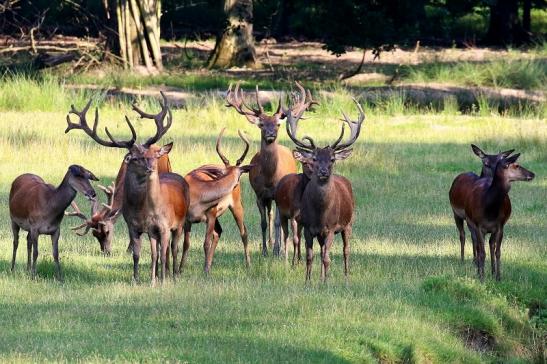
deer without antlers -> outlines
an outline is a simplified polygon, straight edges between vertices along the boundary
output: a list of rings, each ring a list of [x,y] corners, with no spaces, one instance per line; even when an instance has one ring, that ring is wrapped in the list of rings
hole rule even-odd
[[[499,282],[500,278],[501,243],[503,238],[503,229],[511,214],[511,202],[508,194],[513,181],[531,181],[535,176],[535,174],[516,163],[521,154],[517,154],[503,158],[497,162],[492,177],[480,178],[473,182],[471,189],[466,195],[464,205],[465,217],[472,234],[476,237],[477,267],[480,280],[484,280],[485,244],[485,235],[490,233],[489,245],[490,249],[492,274]]]
[[[266,114],[259,100],[259,91],[257,85],[255,93],[257,105],[257,109],[248,106],[243,99],[243,93],[238,83],[233,91],[230,84],[226,97],[227,107],[232,107],[240,114],[246,117],[248,121],[261,129],[261,142],[260,151],[253,156],[250,163],[252,167],[249,173],[249,179],[256,196],[256,201],[261,217],[262,243],[262,255],[267,256],[267,245],[272,245],[272,232],[273,228],[272,215],[272,203],[276,186],[283,176],[297,171],[296,162],[289,149],[277,143],[278,130],[282,121],[288,115],[281,108],[281,99],[274,114],[270,115]],[[318,104],[311,98],[311,92],[307,91],[297,82],[296,84],[300,92],[300,97],[289,112],[300,115],[313,104]],[[279,247],[274,247],[274,253],[279,255]]]
[[[481,178],[488,177],[492,177],[496,166],[499,161],[513,153],[513,149],[495,154],[485,154],[480,148],[475,145],[471,144],[472,151],[482,160],[482,168],[480,176],[472,172],[462,173],[455,178],[451,186],[449,193],[449,198],[459,236],[461,248],[461,260],[464,261],[465,236],[465,232],[463,224],[465,219],[465,200],[475,181]],[[472,235],[473,258],[476,262],[476,237],[471,229],[469,230]]]
[[[97,135],[98,110],[95,114],[95,121],[91,129],[88,124],[85,117],[90,105],[90,101],[80,113],[73,106],[67,118],[68,127],[65,132],[75,129],[81,129],[96,142],[106,147],[128,149],[126,177],[124,179],[124,189],[122,207],[122,213],[128,226],[130,241],[133,248],[133,278],[138,281],[139,275],[139,265],[141,245],[141,234],[146,233],[150,240],[152,264],[151,274],[152,284],[155,283],[158,258],[158,245],[161,250],[161,271],[160,280],[164,280],[166,272],[167,250],[170,242],[173,259],[173,269],[176,274],[177,243],[181,235],[189,203],[187,182],[179,175],[174,173],[158,174],[158,159],[162,156],[168,154],[172,147],[172,142],[161,147],[153,145],[168,131],[172,123],[172,115],[163,92],[162,94],[161,111],[157,114],[150,114],[143,111],[134,104],[133,109],[140,117],[154,120],[156,127],[156,133],[142,144],[136,143],[136,132],[127,116],[126,121],[131,131],[132,137],[127,141],[119,141],[114,138],[107,128],[104,128],[109,140],[105,140]],[[70,114],[78,115],[79,123],[70,122]]]
[[[50,235],[53,247],[53,257],[55,262],[57,279],[61,279],[61,272],[59,260],[58,245],[60,234],[60,225],[64,216],[64,211],[74,199],[78,191],[83,194],[89,199],[95,199],[96,193],[88,180],[99,180],[91,172],[79,165],[71,165],[65,175],[62,182],[57,188],[47,183],[39,176],[32,174],[24,174],[17,177],[12,183],[9,198],[9,206],[13,239],[13,252],[11,270],[14,269],[20,229],[27,231],[27,269],[31,272],[33,279],[36,275],[36,264],[38,253],[38,237],[42,234]],[[31,253],[32,255],[32,268],[31,265]]]
[[[354,201],[351,182],[342,176],[331,174],[336,160],[343,160],[350,156],[352,151],[351,147],[358,138],[365,115],[359,103],[354,99],[359,111],[358,121],[352,121],[343,113],[344,120],[350,127],[351,134],[348,142],[342,142],[344,131],[344,125],[338,139],[333,143],[323,148],[316,146],[312,138],[306,136],[301,140],[296,137],[295,132],[299,118],[288,112],[287,131],[289,136],[296,145],[295,158],[309,167],[311,171],[311,177],[304,189],[300,204],[300,219],[303,227],[306,244],[306,281],[310,281],[313,258],[313,239],[317,237],[321,250],[322,265],[321,277],[324,282],[328,274],[330,259],[329,253],[335,234],[341,233],[343,241],[344,271],[346,278],[349,272],[349,245],[354,217]]]
[[[217,139],[216,150],[224,166],[210,165],[204,165],[188,173],[185,178],[189,186],[190,204],[187,215],[182,256],[179,269],[181,271],[185,263],[190,243],[191,224],[203,222],[207,224],[204,242],[204,251],[205,257],[204,272],[208,273],[211,267],[215,250],[222,233],[222,228],[218,219],[229,208],[238,227],[243,245],[246,265],[250,265],[247,230],[243,220],[244,211],[241,199],[240,176],[250,171],[251,165],[241,165],[249,149],[249,141],[239,130],[238,134],[245,144],[244,152],[233,166],[221,151],[221,141],[225,128],[220,133]]]

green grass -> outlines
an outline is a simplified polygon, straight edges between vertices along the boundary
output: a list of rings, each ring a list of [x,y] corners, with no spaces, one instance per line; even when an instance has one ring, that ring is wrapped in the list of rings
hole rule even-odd
[[[63,223],[60,253],[65,282],[54,282],[50,239],[41,236],[37,280],[31,281],[25,272],[26,258],[24,234],[19,247],[16,272],[8,272],[12,246],[7,205],[10,183],[19,173],[33,172],[58,185],[69,164],[80,163],[95,173],[106,186],[115,176],[124,152],[100,147],[76,131],[65,136],[65,116],[72,98],[59,99],[59,93],[43,104],[31,99],[30,89],[20,95],[12,109],[6,100],[15,86],[0,83],[0,205],[0,323],[0,362],[72,361],[99,362],[111,361],[254,362],[396,363],[401,362],[539,362],[543,358],[547,300],[547,247],[545,236],[547,204],[547,122],[537,118],[511,118],[494,115],[418,112],[396,102],[384,108],[366,109],[368,117],[352,157],[336,165],[336,171],[352,180],[357,206],[350,260],[350,282],[344,282],[340,238],[335,239],[329,283],[320,284],[317,243],[312,285],[304,285],[304,264],[292,269],[273,257],[260,258],[258,214],[247,177],[242,179],[246,223],[250,231],[252,268],[244,269],[242,247],[232,218],[227,214],[221,218],[224,230],[210,278],[203,275],[202,227],[194,227],[188,269],[179,280],[153,289],[148,285],[149,247],[144,243],[141,265],[143,283],[131,284],[132,260],[125,252],[127,238],[123,218],[117,224],[113,256],[101,257],[98,244],[91,236],[77,237],[67,229],[78,222],[67,218]],[[511,191],[514,212],[507,226],[502,251],[502,282],[495,282],[489,275],[483,285],[477,281],[469,243],[465,263],[459,262],[459,244],[446,195],[453,178],[462,171],[479,170],[479,162],[469,149],[472,142],[491,152],[513,148],[522,153],[521,163],[538,175],[532,182],[515,183]],[[182,174],[199,165],[219,161],[214,152],[214,141],[221,128],[227,125],[226,154],[233,157],[242,151],[235,131],[243,128],[253,142],[251,152],[258,148],[258,130],[216,98],[174,113],[174,124],[163,141],[176,143],[170,157],[174,170]],[[312,135],[321,145],[338,137],[340,110],[356,115],[349,96],[338,90],[332,99],[326,101],[300,125],[299,133]],[[128,134],[122,115],[132,115],[141,140],[153,133],[152,123],[136,119],[127,103],[101,104],[101,124],[120,136]],[[77,97],[77,108],[83,107],[86,97]],[[290,145],[283,131],[280,142]],[[81,208],[88,208],[85,201],[78,199]],[[488,345],[477,345],[484,338]]]

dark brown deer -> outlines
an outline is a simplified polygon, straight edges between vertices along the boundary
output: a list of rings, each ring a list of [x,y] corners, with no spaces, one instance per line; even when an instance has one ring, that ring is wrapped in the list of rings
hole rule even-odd
[[[343,241],[344,271],[346,278],[349,272],[349,240],[351,235],[354,218],[354,201],[351,182],[342,176],[331,174],[336,160],[343,160],[350,156],[352,151],[351,147],[358,138],[365,116],[364,112],[358,102],[354,100],[359,111],[358,121],[352,121],[343,113],[345,123],[349,125],[351,132],[350,139],[346,143],[341,143],[344,133],[344,125],[339,138],[333,143],[323,148],[317,147],[311,137],[305,137],[300,141],[295,134],[296,126],[301,114],[288,113],[287,130],[289,136],[297,146],[294,152],[295,158],[310,168],[312,172],[311,179],[306,185],[300,203],[300,220],[303,227],[306,244],[306,281],[311,280],[311,271],[313,259],[313,239],[317,237],[321,250],[321,256],[322,262],[321,277],[324,282],[327,278],[330,262],[330,250],[335,234],[341,233]]]
[[[121,165],[115,181],[109,187],[97,186],[104,191],[107,196],[107,204],[102,204],[102,207],[96,200],[92,205],[91,214],[89,218],[84,215],[74,201],[72,204],[74,211],[65,214],[78,217],[84,220],[84,223],[71,229],[78,235],[83,236],[90,230],[99,243],[101,251],[106,255],[110,255],[112,250],[112,243],[114,235],[114,226],[120,214],[123,201],[125,175],[127,170],[127,163],[126,159],[131,155],[127,153]],[[168,155],[163,155],[158,160],[158,174],[171,172],[171,167]],[[127,248],[128,253],[133,250],[130,242]]]
[[[131,243],[133,248],[133,278],[138,281],[139,275],[139,265],[141,245],[141,234],[146,233],[150,240],[152,264],[151,274],[152,284],[155,283],[158,258],[158,245],[161,250],[161,271],[160,280],[164,280],[166,273],[167,250],[170,242],[173,259],[173,266],[175,271],[177,256],[177,244],[181,235],[189,203],[188,186],[186,182],[180,175],[173,173],[158,174],[158,159],[162,156],[168,154],[172,147],[172,142],[161,147],[153,145],[165,134],[172,124],[172,116],[165,97],[162,92],[161,111],[157,114],[150,114],[143,111],[133,104],[133,108],[142,118],[153,119],[156,125],[156,134],[142,144],[136,143],[136,132],[127,116],[126,121],[132,133],[132,138],[127,141],[117,141],[105,127],[109,141],[103,139],[97,135],[98,111],[96,111],[94,125],[91,129],[86,120],[86,114],[90,105],[90,101],[80,113],[72,106],[70,113],[76,115],[79,119],[79,123],[70,122],[70,115],[67,116],[68,127],[65,132],[75,129],[81,129],[96,142],[107,147],[129,149],[126,175],[124,179],[124,191],[122,205],[122,213],[127,224]]]
[[[260,151],[254,155],[250,163],[253,167],[249,173],[249,179],[256,196],[256,201],[261,217],[262,243],[262,255],[267,256],[267,245],[271,246],[273,229],[272,212],[272,202],[274,198],[275,187],[282,177],[288,174],[297,172],[296,162],[290,150],[277,143],[278,131],[283,119],[286,118],[286,113],[281,110],[281,99],[279,103],[277,109],[273,115],[266,115],[259,99],[258,85],[256,89],[256,95],[257,109],[247,106],[244,101],[242,92],[238,83],[233,91],[231,84],[226,95],[227,107],[232,107],[239,113],[245,116],[247,120],[261,129],[261,142]],[[300,84],[296,83],[301,93],[300,102],[294,105],[291,112],[298,113],[309,108],[312,104],[316,104],[308,90],[307,93]],[[274,247],[274,253],[279,255],[279,247]]]
[[[89,199],[94,199],[97,195],[88,180],[99,180],[90,171],[78,165],[71,165],[65,175],[62,182],[57,188],[47,183],[39,176],[32,174],[24,174],[17,177],[12,183],[9,198],[9,206],[13,239],[13,252],[11,270],[14,269],[20,229],[27,231],[27,267],[34,279],[36,275],[36,263],[38,255],[38,237],[42,234],[51,235],[53,254],[56,270],[56,278],[61,280],[61,272],[59,260],[58,243],[60,235],[60,225],[64,216],[64,212],[73,200],[78,192],[83,194]],[[31,265],[31,253],[32,255],[32,268]]]
[[[465,233],[464,226],[465,214],[464,207],[466,197],[472,187],[474,182],[480,178],[488,177],[492,177],[494,169],[499,161],[514,152],[514,149],[496,154],[485,154],[480,148],[471,143],[472,151],[482,160],[482,168],[480,176],[472,172],[462,173],[455,178],[449,192],[449,198],[459,236],[461,248],[461,260],[464,261],[465,239]],[[470,230],[472,235],[473,253],[473,258],[476,262],[476,237],[473,236],[474,233]]]
[[[480,280],[484,281],[485,243],[485,234],[491,233],[489,243],[491,256],[496,256],[491,262],[492,274],[499,281],[501,277],[500,270],[501,244],[503,237],[503,229],[511,214],[511,202],[508,194],[513,181],[531,181],[535,175],[515,162],[521,154],[516,154],[502,159],[497,163],[492,177],[481,178],[475,181],[465,200],[465,216],[469,226],[477,238],[477,267]]]
[[[185,263],[190,243],[191,224],[203,222],[207,224],[204,242],[205,261],[204,268],[205,273],[209,273],[212,264],[214,253],[222,232],[222,227],[217,219],[229,208],[238,227],[243,245],[246,265],[250,266],[250,258],[248,248],[248,239],[247,230],[243,220],[244,211],[241,199],[240,176],[251,169],[250,165],[241,166],[249,149],[249,142],[240,131],[239,135],[245,145],[244,152],[233,166],[221,151],[221,139],[225,130],[224,127],[219,135],[216,144],[216,150],[225,166],[209,165],[204,165],[188,173],[185,178],[189,186],[190,204],[187,215],[182,256],[179,269],[181,272]]]

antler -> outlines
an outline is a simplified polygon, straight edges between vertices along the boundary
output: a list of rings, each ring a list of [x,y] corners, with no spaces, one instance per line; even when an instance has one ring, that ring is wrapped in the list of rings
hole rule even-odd
[[[95,111],[95,118],[93,128],[90,128],[86,119],[86,114],[90,107],[92,99],[91,99],[81,111],[79,111],[71,104],[71,109],[67,115],[67,127],[64,133],[68,133],[71,129],[80,129],[82,130],[95,141],[101,145],[108,147],[125,148],[129,148],[136,142],[136,133],[134,128],[128,118],[126,116],[126,121],[132,133],[132,138],[128,141],[118,141],[113,138],[108,129],[105,126],[105,131],[110,140],[109,142],[101,138],[97,135],[97,130],[99,118],[98,108]],[[79,119],[79,123],[72,122],[70,118],[70,114],[76,115]]]
[[[230,167],[230,163],[229,161],[221,151],[220,146],[223,135],[226,128],[223,128],[220,133],[217,139],[216,144],[216,149],[217,153],[223,162],[226,167]],[[236,166],[238,166],[242,163],[246,156],[248,152],[249,148],[250,145],[248,140],[240,130],[238,130],[238,134],[245,144],[245,148],[243,153],[236,163]]]
[[[156,127],[156,134],[152,137],[147,140],[143,145],[147,147],[157,142],[168,130],[171,126],[172,122],[172,113],[170,109],[167,104],[167,99],[164,93],[160,91],[161,97],[162,95],[163,102],[160,101],[161,111],[157,114],[150,114],[145,112],[138,107],[135,102],[132,106],[133,110],[139,114],[141,118],[145,118],[154,120]],[[163,120],[167,117],[167,122],[165,125]]]
[[[296,138],[296,132],[298,125],[298,123],[305,111],[314,104],[318,105],[318,102],[313,99],[309,90],[306,91],[302,85],[297,81],[296,84],[301,94],[293,96],[294,105],[283,112],[287,118],[286,127],[287,133],[293,142],[300,148],[306,151],[311,151],[316,148],[315,144],[312,138],[308,136],[303,137],[301,141]],[[305,139],[309,144],[302,143]]]
[[[87,218],[81,211],[75,202],[73,201],[71,205],[74,211],[70,212],[65,212],[66,217],[67,216],[75,216],[85,221],[85,222],[80,225],[69,228],[74,231],[77,235],[82,236],[86,234],[87,234],[90,229],[92,224],[91,223]],[[76,231],[84,228],[85,226],[85,231],[81,232]]]
[[[257,110],[246,105],[243,98],[243,93],[240,87],[240,83],[238,82],[235,87],[234,91],[232,91],[232,84],[229,85],[226,96],[226,107],[232,107],[240,114],[245,116],[249,122],[256,125],[257,118],[261,116],[264,112],[263,108],[259,101],[258,86],[256,86],[256,94],[257,102],[259,109]]]
[[[112,181],[111,185],[107,187],[100,185],[97,186],[107,195],[108,204],[102,203],[102,206],[110,211],[112,210],[113,206],[113,198],[115,191],[115,183],[116,182]]]
[[[357,121],[350,120],[347,115],[343,111],[342,113],[344,117],[343,121],[349,126],[351,133],[349,138],[347,142],[339,144],[342,139],[344,133],[344,129],[345,125],[343,125],[341,134],[337,141],[330,146],[336,151],[341,151],[349,147],[354,144],[360,133],[361,128],[362,124],[365,119],[365,114],[361,106],[358,101],[354,98],[352,98],[358,109],[359,115]]]

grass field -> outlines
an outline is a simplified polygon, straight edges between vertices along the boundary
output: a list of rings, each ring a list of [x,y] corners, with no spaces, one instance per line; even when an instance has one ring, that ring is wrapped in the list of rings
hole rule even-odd
[[[252,268],[244,269],[242,248],[234,222],[229,214],[220,218],[225,232],[219,244],[211,276],[203,276],[202,228],[195,227],[188,268],[180,279],[152,289],[148,284],[149,246],[143,243],[142,284],[131,284],[132,259],[125,251],[127,240],[123,218],[117,224],[113,255],[103,258],[93,237],[77,237],[67,229],[77,221],[65,219],[59,248],[65,283],[55,282],[50,238],[41,236],[37,280],[27,277],[24,237],[20,243],[15,274],[9,271],[12,244],[9,226],[8,197],[11,180],[21,173],[32,172],[57,185],[71,163],[82,164],[95,173],[106,186],[115,176],[124,152],[100,147],[78,132],[63,134],[71,94],[36,101],[31,94],[11,94],[5,84],[0,95],[0,272],[0,362],[78,361],[93,362],[118,361],[143,362],[167,361],[194,362],[312,362],[317,363],[394,362],[540,362],[545,359],[547,319],[547,121],[535,117],[508,118],[500,115],[414,112],[407,116],[403,107],[389,113],[371,109],[352,157],[336,165],[336,171],[352,180],[357,206],[350,260],[350,281],[344,282],[340,238],[335,238],[329,283],[319,283],[319,258],[314,263],[312,285],[304,285],[304,264],[294,269],[277,259],[260,257],[258,213],[247,177],[242,178],[247,225],[250,231]],[[531,182],[515,183],[511,191],[514,213],[506,228],[502,251],[502,282],[495,282],[488,274],[484,284],[478,283],[468,243],[465,263],[459,261],[459,244],[447,197],[452,179],[460,172],[479,169],[479,160],[472,154],[469,144],[474,143],[491,152],[513,148],[522,153],[521,163],[538,176]],[[227,125],[226,154],[233,157],[241,153],[236,128],[245,130],[253,142],[251,151],[258,149],[259,131],[216,98],[184,110],[175,110],[173,127],[162,141],[176,143],[170,156],[173,169],[182,175],[198,165],[219,161],[214,152],[214,141],[221,128]],[[340,91],[333,100],[325,100],[298,129],[325,144],[338,136],[340,110],[356,114],[348,95]],[[128,104],[101,105],[101,124],[127,136],[123,114],[132,115]],[[134,121],[142,140],[153,132],[150,122]],[[282,144],[290,145],[284,131],[281,135]],[[76,97],[80,108],[85,97]],[[79,198],[80,207],[88,205]]]

